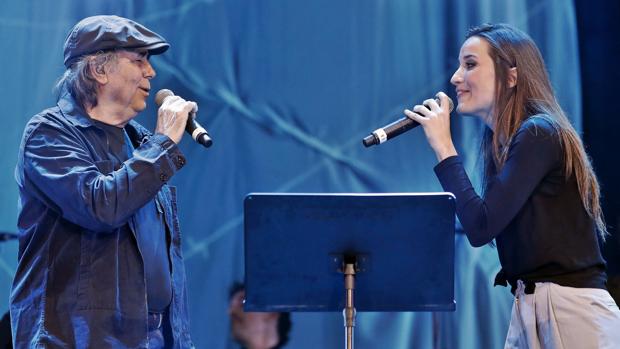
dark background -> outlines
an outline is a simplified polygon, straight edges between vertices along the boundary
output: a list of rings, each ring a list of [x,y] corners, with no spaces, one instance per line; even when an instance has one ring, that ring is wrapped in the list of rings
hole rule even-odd
[[[603,195],[603,206],[607,224],[611,235],[604,246],[604,254],[608,262],[608,271],[610,278],[610,285],[616,302],[620,304],[620,298],[618,278],[620,278],[620,239],[618,239],[618,228],[620,224],[620,179],[618,175],[620,116],[618,112],[620,73],[620,1],[576,1],[581,69],[583,105],[583,137],[586,148],[592,159],[600,182]]]

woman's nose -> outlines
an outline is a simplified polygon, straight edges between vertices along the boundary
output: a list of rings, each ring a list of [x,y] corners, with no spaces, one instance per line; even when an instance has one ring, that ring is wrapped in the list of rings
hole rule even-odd
[[[461,67],[459,67],[454,73],[450,80],[450,82],[454,85],[456,85],[462,82],[462,78]]]

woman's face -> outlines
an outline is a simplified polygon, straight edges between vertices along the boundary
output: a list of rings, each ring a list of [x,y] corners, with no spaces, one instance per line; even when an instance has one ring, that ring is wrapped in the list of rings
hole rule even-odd
[[[472,115],[478,117],[490,127],[493,128],[493,124],[492,120],[495,96],[495,70],[493,62],[489,54],[490,47],[486,40],[479,37],[474,36],[467,39],[462,45],[459,56],[459,67],[453,75],[451,79],[451,83],[456,86],[457,99],[458,101],[457,112],[461,114]]]

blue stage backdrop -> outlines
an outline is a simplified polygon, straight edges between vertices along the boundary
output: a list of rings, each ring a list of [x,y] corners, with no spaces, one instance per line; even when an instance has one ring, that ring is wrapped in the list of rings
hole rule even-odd
[[[115,14],[135,19],[167,37],[172,46],[168,52],[151,60],[157,72],[152,89],[168,88],[199,103],[199,120],[210,130],[215,144],[207,151],[185,137],[180,146],[190,161],[172,181],[178,190],[185,261],[187,265],[193,338],[198,348],[232,349],[227,314],[227,291],[234,280],[243,280],[243,198],[247,192],[418,192],[442,190],[432,170],[436,160],[419,129],[380,146],[365,150],[360,140],[376,128],[402,116],[402,111],[442,90],[454,96],[449,80],[457,65],[458,51],[468,27],[485,22],[508,22],[528,31],[541,47],[560,101],[579,130],[581,126],[581,92],[575,14],[571,0],[464,1],[454,0],[375,0],[253,1],[249,0],[157,1],[41,1],[4,1],[0,5],[1,80],[0,89],[2,124],[0,168],[0,230],[16,231],[17,193],[13,172],[23,126],[32,115],[56,102],[51,88],[63,71],[62,44],[69,29],[82,17],[98,14]],[[490,286],[499,266],[494,247],[471,248],[462,234],[456,238],[456,312],[438,314],[440,348],[500,348],[503,344],[512,299],[508,289]],[[355,341],[360,348],[431,348],[433,342],[431,313],[359,313]],[[341,348],[344,331],[341,313],[301,313],[293,315],[293,329],[288,349]],[[453,115],[453,131],[459,152],[463,152],[469,172],[474,175],[481,124],[474,119]],[[11,280],[16,264],[17,242],[0,245],[0,311],[6,311]],[[138,120],[153,130],[156,112],[152,102]]]

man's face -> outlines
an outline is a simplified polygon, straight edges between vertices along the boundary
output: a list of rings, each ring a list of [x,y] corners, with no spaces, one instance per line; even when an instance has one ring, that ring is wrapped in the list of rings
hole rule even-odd
[[[280,315],[279,313],[256,312],[243,312],[243,301],[245,297],[245,290],[240,290],[234,294],[230,300],[228,313],[230,317],[231,325],[232,338],[247,348],[271,348],[276,346],[279,341],[279,336],[277,330],[278,319]]]
[[[146,100],[149,94],[150,88],[150,81],[156,74],[148,59],[148,53],[146,50],[130,51],[122,50],[117,52],[117,61],[106,68],[108,82],[102,86],[106,91],[109,96],[109,101],[115,104],[118,109],[125,111],[128,117],[132,118],[138,113],[146,108]]]

